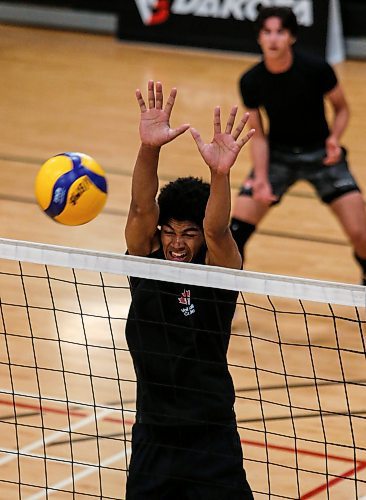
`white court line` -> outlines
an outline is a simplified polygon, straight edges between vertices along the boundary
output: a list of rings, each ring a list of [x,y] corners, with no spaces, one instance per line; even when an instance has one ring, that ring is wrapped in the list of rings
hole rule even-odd
[[[91,422],[93,422],[97,419],[103,418],[107,415],[116,410],[113,409],[109,409],[86,418],[73,425],[68,426],[60,431],[55,432],[49,436],[34,442],[26,446],[20,450],[14,450],[14,454],[10,456],[10,455],[0,458],[0,466],[6,463],[8,463],[16,459],[20,456],[29,452],[33,450],[41,447],[58,439],[61,435],[64,436],[66,432],[69,433],[74,431],[86,425]]]
[[[72,406],[71,410],[75,409],[76,410],[81,406],[83,411],[89,411],[95,408],[93,404],[82,401],[73,400],[58,398],[57,400],[55,397],[42,395],[42,402],[46,401],[55,404],[62,404],[66,403]],[[11,390],[0,388],[0,394],[8,395],[22,398],[35,400],[39,401],[39,394],[23,392],[14,392]],[[100,404],[98,404],[98,408],[103,409],[111,409],[111,405],[107,406]],[[116,406],[113,410],[118,410],[122,409]],[[35,409],[39,410],[39,407],[35,407]],[[1,400],[0,403],[1,406]]]
[[[59,489],[73,482],[75,482],[92,474],[97,472],[98,467],[90,467],[85,470],[76,474],[72,477],[69,477],[53,485],[41,492],[33,495],[27,498],[26,500],[38,500],[44,498],[46,494],[49,495],[58,492]],[[100,467],[105,467],[116,461],[120,458],[131,455],[131,448],[127,448],[126,451],[121,452],[112,456],[105,461],[101,462]]]

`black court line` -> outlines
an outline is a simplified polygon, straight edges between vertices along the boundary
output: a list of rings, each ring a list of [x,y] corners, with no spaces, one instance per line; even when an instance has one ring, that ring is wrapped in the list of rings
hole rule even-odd
[[[323,238],[312,236],[307,236],[297,235],[282,231],[276,231],[266,230],[260,229],[255,233],[267,236],[284,238],[285,239],[290,239],[311,242],[326,244],[339,246],[350,247],[350,242],[346,241],[335,238]]]
[[[255,234],[273,237],[277,237],[287,239],[332,245],[336,246],[349,247],[350,245],[348,241],[342,240],[335,238],[324,238],[308,236],[295,235],[287,232],[258,229]],[[18,156],[2,154],[0,152],[0,161],[17,162],[41,166],[46,159],[42,159],[23,156]],[[35,202],[34,198],[30,197],[23,197],[0,195],[0,200],[18,202],[23,203],[34,204]],[[104,169],[107,175],[112,174],[130,178],[132,172],[119,168],[109,167]],[[286,193],[287,196],[298,198],[318,199],[314,193],[308,193],[296,191]],[[127,216],[127,211],[105,208],[102,212],[109,215]],[[160,176],[160,179],[165,182],[171,180],[171,176]],[[239,189],[239,185],[233,187],[233,189]]]
[[[276,385],[260,386],[260,391],[270,390],[274,390],[290,388],[302,388],[313,387],[334,385],[335,386],[341,384],[341,385],[348,384],[361,385],[361,386],[366,384],[366,380],[351,380],[349,381],[329,381],[315,382],[317,383],[311,382],[307,382],[296,384],[280,384]],[[235,393],[246,392],[250,392],[259,391],[258,386],[251,387],[236,388]]]
[[[351,415],[347,412],[341,413],[319,412],[317,411],[312,413],[308,413],[292,415],[277,416],[269,417],[265,417],[263,420],[263,417],[243,419],[237,419],[237,423],[250,423],[263,422],[275,421],[294,420],[308,418],[315,418],[322,417],[320,418],[331,417],[345,417],[349,418],[356,415],[364,415],[366,419],[366,408],[365,410],[353,411]]]
[[[33,416],[40,415],[40,412],[30,412],[26,413],[20,413],[22,414],[16,413],[16,415],[12,414],[4,415],[0,415],[0,421],[13,420],[19,420],[19,419]]]
[[[323,238],[308,236],[297,235],[282,231],[275,231],[259,229],[256,232],[256,234],[261,235],[280,238],[287,239],[317,243],[326,244],[337,246],[349,247],[350,246],[349,242],[334,238]],[[30,204],[34,205],[36,203],[34,198],[30,197],[9,195],[0,195],[0,200],[22,203]],[[104,214],[121,216],[123,217],[127,217],[127,211],[115,209],[106,208],[102,210]]]
[[[21,163],[38,166],[40,168],[43,163],[48,159],[46,158],[36,158],[17,156],[11,156],[0,153],[0,161],[3,161],[15,163]],[[107,175],[114,175],[131,178],[132,173],[132,169],[127,170],[119,167],[107,167],[103,166],[103,169]],[[168,181],[172,180],[171,176],[160,175],[159,178],[164,181]]]
[[[113,401],[109,401],[105,403],[105,406],[116,406],[120,404],[121,402],[120,400],[117,400]],[[122,403],[125,405],[136,403],[136,398],[132,398],[134,399],[123,399]],[[125,408],[121,408],[121,411],[125,410],[123,409]]]
[[[36,201],[34,197],[19,196],[9,195],[0,195],[0,200],[21,203],[35,205]],[[127,211],[117,210],[108,208],[104,208],[103,213],[110,215],[127,216]]]
[[[46,157],[42,159],[23,156],[18,156],[2,154],[0,152],[0,161],[4,161],[16,163],[23,163],[28,164],[35,165],[40,167],[47,159]],[[103,167],[106,174],[111,174],[119,176],[131,178],[132,171],[114,167]],[[292,191],[288,193],[287,192],[287,196],[291,196],[299,198],[317,199],[316,193],[308,192]],[[159,174],[159,179],[163,181],[171,181],[173,177]],[[231,188],[239,190],[241,184],[234,184]]]
[[[89,436],[73,439],[71,439],[72,444],[80,442],[84,442],[93,441],[97,439],[110,438],[119,437],[125,437],[130,436],[132,435],[132,431],[128,431],[124,433],[99,434],[94,436]],[[63,445],[70,445],[70,438],[65,440],[61,440],[46,444],[49,447]]]

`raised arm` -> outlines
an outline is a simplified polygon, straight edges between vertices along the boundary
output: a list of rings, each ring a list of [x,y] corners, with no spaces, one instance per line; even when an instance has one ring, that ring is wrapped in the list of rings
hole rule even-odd
[[[184,124],[174,129],[170,127],[170,118],[176,96],[177,90],[173,88],[165,105],[163,105],[163,91],[161,82],[148,81],[147,106],[140,90],[136,90],[136,96],[141,112],[139,128],[141,143],[133,172],[132,181],[131,201],[125,231],[127,247],[130,254],[144,256],[149,255],[154,248],[159,212],[155,198],[158,190],[158,168],[159,156],[161,147],[183,133],[189,128],[189,124]]]
[[[191,132],[202,157],[210,169],[211,177],[211,183],[210,194],[206,209],[204,223],[204,233],[207,246],[206,264],[240,269],[242,264],[240,255],[236,244],[232,236],[229,226],[231,206],[230,171],[235,162],[240,151],[244,145],[254,134],[253,128],[245,136],[240,137],[249,116],[246,113],[234,130],[233,129],[237,111],[237,105],[231,109],[224,133],[221,129],[220,107],[216,107],[214,111],[214,135],[211,143],[205,144],[197,130],[191,128]]]

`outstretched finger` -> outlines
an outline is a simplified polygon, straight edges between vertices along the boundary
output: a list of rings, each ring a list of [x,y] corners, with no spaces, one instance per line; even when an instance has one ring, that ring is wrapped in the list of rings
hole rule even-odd
[[[214,134],[220,134],[221,132],[221,124],[220,107],[218,106],[217,105],[214,109]]]
[[[238,140],[237,139],[237,143],[240,149],[249,141],[254,134],[255,133],[255,129],[251,129],[244,137]]]
[[[150,80],[149,79],[148,86],[148,101],[149,109],[151,109],[155,108],[155,98],[154,85],[154,81]]]
[[[177,94],[177,90],[176,88],[172,88],[169,97],[165,106],[164,110],[167,114],[169,118],[170,116],[172,111],[173,105],[174,107],[175,99]]]
[[[136,96],[141,112],[143,113],[147,111],[146,105],[144,100],[140,89],[136,89],[136,93],[135,91]]]
[[[191,127],[190,130],[192,136],[195,141],[200,152],[204,146],[204,143],[199,133],[196,129]]]
[[[235,140],[238,139],[239,136],[243,130],[245,126],[248,121],[249,117],[249,113],[245,113],[238,125],[235,129],[232,135]]]
[[[162,86],[161,82],[156,82],[156,89],[155,93],[156,101],[156,108],[161,110],[163,107],[163,93]]]
[[[226,134],[231,134],[232,129],[235,121],[236,113],[237,115],[238,106],[233,106],[229,115],[225,131]],[[236,136],[235,139],[237,138]]]

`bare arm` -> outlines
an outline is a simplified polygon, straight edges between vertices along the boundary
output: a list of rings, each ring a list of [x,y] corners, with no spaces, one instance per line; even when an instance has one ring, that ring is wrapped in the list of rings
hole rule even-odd
[[[158,206],[155,200],[158,189],[158,167],[159,155],[161,146],[171,141],[184,132],[189,128],[188,123],[171,130],[169,122],[177,91],[173,88],[164,108],[163,105],[163,94],[161,82],[157,82],[154,89],[154,81],[148,81],[148,108],[146,105],[140,90],[136,90],[136,97],[140,107],[141,115],[139,130],[140,132],[141,144],[133,172],[132,181],[131,201],[125,230],[125,234],[128,250],[131,255],[147,256],[153,250],[159,214]]]
[[[206,264],[240,269],[242,265],[241,258],[236,244],[229,228],[231,205],[230,180],[230,169],[234,164],[240,151],[244,145],[254,134],[254,130],[250,130],[244,137],[239,137],[248,119],[248,113],[243,117],[233,132],[234,123],[237,112],[237,107],[232,108],[226,127],[225,132],[221,131],[220,107],[216,107],[214,113],[214,136],[211,144],[205,144],[196,130],[191,128],[191,133],[204,160],[211,170],[211,181],[210,194],[206,208],[204,223],[204,233],[207,246]]]
[[[157,171],[160,148],[141,144],[133,173],[132,180],[131,201],[125,230],[125,234],[128,250],[131,255],[138,255],[145,256],[151,253],[159,215],[159,210],[155,199],[158,189],[158,178]]]
[[[349,119],[350,114],[348,104],[347,102],[341,86],[337,83],[336,87],[329,92],[326,97],[330,102],[334,112],[334,118],[330,134],[326,141],[326,147],[327,155],[324,160],[324,164],[329,165],[336,163],[340,160],[341,154],[340,139],[346,129]]]

